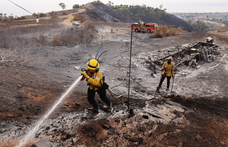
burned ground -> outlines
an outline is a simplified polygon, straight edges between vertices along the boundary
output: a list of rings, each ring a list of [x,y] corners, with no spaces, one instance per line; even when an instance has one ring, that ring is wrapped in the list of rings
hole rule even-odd
[[[91,57],[88,54],[95,56],[99,48],[101,48],[101,52],[109,50],[99,58],[100,68],[116,97],[122,95],[120,98],[113,98],[107,93],[113,104],[113,112],[107,113],[103,102],[96,96],[97,101],[100,109],[98,114],[94,114],[87,110],[90,106],[86,95],[87,87],[86,82],[81,82],[70,96],[64,100],[55,112],[41,126],[34,136],[34,138],[28,145],[45,138],[57,146],[140,146],[153,146],[157,147],[174,146],[212,146],[224,147],[228,145],[228,127],[227,123],[228,115],[227,107],[228,103],[227,98],[227,70],[227,41],[228,37],[221,34],[187,32],[183,34],[164,38],[148,38],[149,34],[137,33],[133,33],[133,50],[132,63],[131,86],[130,106],[134,111],[134,115],[128,113],[127,108],[127,92],[128,84],[127,69],[129,62],[130,29],[129,24],[98,22],[94,24],[97,30],[96,37],[91,43],[78,45],[73,47],[57,46],[56,47],[45,45],[45,47],[1,49],[0,102],[2,105],[0,109],[0,142],[2,147],[18,145],[19,140],[26,134],[39,119],[52,105],[80,74],[80,69],[87,66],[85,65]],[[149,67],[147,61],[149,56],[153,59],[154,56],[173,54],[179,48],[183,48],[189,45],[193,46],[199,42],[204,42],[208,36],[213,36],[215,44],[217,45],[220,53],[213,62],[207,62],[203,61],[199,62],[200,68],[190,68],[184,64],[180,66],[173,88],[173,93],[164,91],[165,81],[160,94],[155,92],[160,76],[160,65],[156,64],[156,73]],[[47,28],[36,33],[41,34],[44,32],[52,37],[67,27],[59,23],[52,26],[46,26]],[[24,34],[29,35],[36,31],[36,28],[27,26],[29,31]],[[220,64],[209,71],[208,69],[218,64]],[[110,33],[111,26],[114,30],[114,33]],[[155,53],[159,55],[150,56]],[[150,76],[153,72],[155,76]]]

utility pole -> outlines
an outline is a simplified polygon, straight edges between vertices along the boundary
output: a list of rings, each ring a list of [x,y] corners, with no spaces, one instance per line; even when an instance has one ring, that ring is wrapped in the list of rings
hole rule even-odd
[[[132,32],[133,24],[131,24],[131,37],[130,50],[130,59],[129,63],[130,61],[129,68],[129,77],[128,90],[128,110],[130,110],[130,105],[129,107],[130,100],[129,95],[130,97],[130,79],[131,67],[131,63],[132,49]]]

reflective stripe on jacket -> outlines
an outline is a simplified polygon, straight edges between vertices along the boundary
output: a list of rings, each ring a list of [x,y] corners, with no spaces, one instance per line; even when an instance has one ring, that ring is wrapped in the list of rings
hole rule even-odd
[[[87,73],[90,78],[86,81],[89,83],[91,91],[92,90],[97,91],[98,89],[98,87],[102,87],[103,82],[102,78],[103,80],[103,78],[102,74],[100,70],[96,73],[90,73],[87,69]],[[85,79],[83,76],[81,80],[83,81]]]
[[[169,65],[168,62],[165,62],[162,67],[163,74],[162,72],[163,76],[166,72],[166,76],[169,76],[174,75],[174,67],[175,67],[173,62],[172,61]]]

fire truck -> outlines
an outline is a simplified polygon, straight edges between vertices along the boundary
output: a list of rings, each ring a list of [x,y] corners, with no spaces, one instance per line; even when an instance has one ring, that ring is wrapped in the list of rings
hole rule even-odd
[[[158,24],[154,23],[144,23],[140,22],[136,24],[133,24],[133,29],[132,27],[133,31],[138,32],[146,32],[150,33],[155,31],[158,27]]]

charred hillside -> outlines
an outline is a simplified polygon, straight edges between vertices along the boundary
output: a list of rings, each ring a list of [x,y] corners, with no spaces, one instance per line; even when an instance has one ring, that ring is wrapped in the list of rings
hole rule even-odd
[[[100,2],[91,2],[93,3],[89,3],[84,6],[87,10],[87,11],[83,13],[88,16],[93,20],[109,22],[119,22],[132,23],[141,20],[145,22],[153,22],[165,25],[167,24],[185,28],[189,30],[193,30],[193,29],[189,24],[173,15],[167,13],[163,10],[157,8],[138,6],[125,6],[127,5],[121,6],[108,6]]]
[[[109,22],[121,22],[132,23],[133,21],[132,19],[128,18],[125,14],[106,5],[100,2],[91,2],[93,3],[89,3],[84,6],[87,10],[85,13],[87,15],[93,20]]]
[[[174,25],[176,26],[185,28],[189,30],[194,30],[194,28],[186,22],[171,14],[166,13],[166,14],[161,17],[158,22],[162,24]]]

